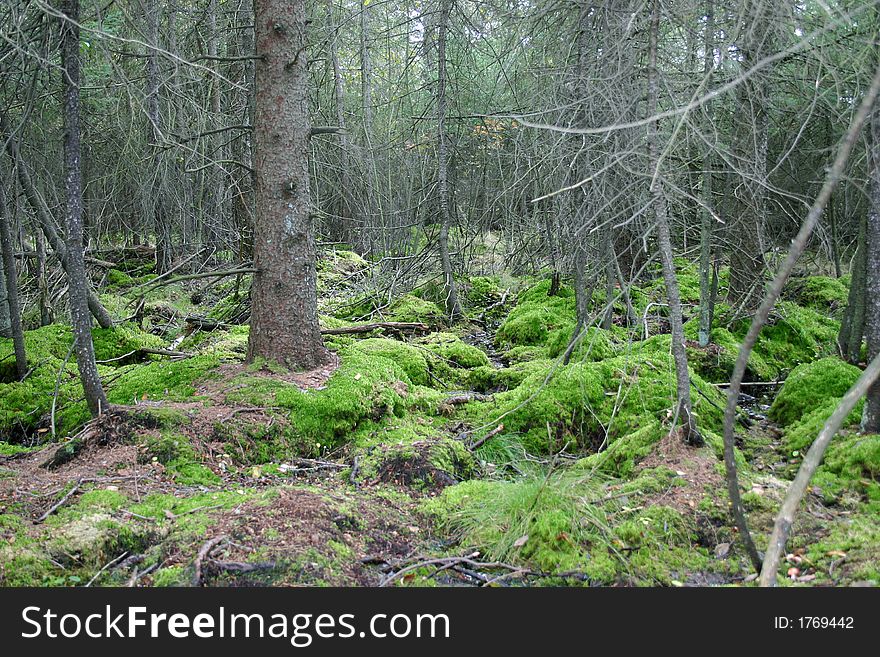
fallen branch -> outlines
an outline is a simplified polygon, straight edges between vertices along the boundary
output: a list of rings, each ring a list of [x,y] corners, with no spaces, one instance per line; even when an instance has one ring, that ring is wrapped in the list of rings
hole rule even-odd
[[[472,402],[473,401],[487,401],[491,399],[491,395],[487,395],[475,392],[467,392],[451,396],[442,401],[440,405],[460,405]]]
[[[105,364],[123,360],[139,354],[148,354],[166,356],[179,359],[189,358],[193,356],[193,354],[172,350],[151,348],[138,348],[120,356],[114,358],[95,361],[99,364]]]
[[[121,554],[117,557],[104,565],[85,585],[86,588],[90,587],[107,569],[118,562],[129,554],[127,551]]]
[[[203,574],[202,569],[203,563],[213,549],[227,538],[225,535],[220,535],[209,540],[204,543],[198,553],[194,565],[194,572],[192,580],[192,586],[197,587],[202,586]]]
[[[64,495],[61,500],[60,500],[37,519],[34,520],[34,524],[39,524],[43,522],[65,504],[79,489],[85,480],[79,479],[67,494]]]
[[[211,559],[210,562],[213,567],[221,571],[241,573],[245,573],[264,570],[270,570],[276,568],[276,562],[249,563],[245,562],[221,561]]]
[[[169,278],[161,281],[154,279],[147,284],[142,294],[146,294],[160,287],[185,281],[206,278],[219,277],[221,278],[241,274],[252,273],[256,273],[257,269],[251,268],[243,267],[234,269],[214,271],[183,275]]]
[[[290,474],[297,474],[301,473],[332,469],[337,470],[341,470],[349,467],[344,464],[337,463],[312,459],[298,459],[296,465],[286,464],[280,464],[278,468],[282,472]]]
[[[467,448],[471,451],[474,451],[480,447],[484,444],[489,440],[500,433],[504,430],[504,424],[499,424],[496,428],[487,433],[486,435],[470,444]]]
[[[430,327],[424,323],[416,322],[376,322],[371,323],[347,327],[328,329],[322,329],[320,334],[327,335],[341,335],[367,333],[375,330],[416,331],[426,332],[430,331]]]

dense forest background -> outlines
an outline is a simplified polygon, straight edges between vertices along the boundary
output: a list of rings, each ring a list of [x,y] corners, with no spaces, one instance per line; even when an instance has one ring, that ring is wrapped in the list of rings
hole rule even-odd
[[[749,581],[827,584],[878,583],[880,428],[880,234],[880,17],[876,3],[749,0],[466,1],[10,0],[0,10],[0,219],[4,273],[0,280],[0,537],[0,581],[9,584],[359,583],[366,584],[710,584]]]

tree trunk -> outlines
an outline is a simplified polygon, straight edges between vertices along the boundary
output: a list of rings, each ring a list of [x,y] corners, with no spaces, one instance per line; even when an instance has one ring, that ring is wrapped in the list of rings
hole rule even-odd
[[[875,99],[873,106],[870,124],[870,145],[869,156],[870,170],[869,193],[869,209],[866,226],[865,281],[865,318],[864,325],[867,344],[867,358],[870,363],[880,352],[880,99]],[[868,391],[862,419],[862,432],[867,433],[880,433],[880,383],[875,382]]]
[[[160,105],[160,76],[158,50],[159,44],[159,27],[162,9],[157,0],[147,0],[145,7],[146,39],[148,45],[145,70],[146,80],[147,114],[148,123],[145,135],[148,143],[158,143],[163,138]],[[155,150],[153,159],[148,160],[149,197],[144,205],[148,209],[147,218],[152,218],[152,226],[156,242],[156,273],[161,275],[170,269],[172,265],[171,236],[165,191],[161,187],[161,178],[165,173],[163,150]]]
[[[857,365],[861,358],[861,349],[865,332],[866,291],[865,292],[866,264],[867,215],[862,215],[859,222],[859,229],[856,252],[853,261],[847,307],[841,324],[841,328],[838,338],[839,349],[842,356],[847,362]]]
[[[712,214],[714,205],[713,198],[713,177],[714,159],[710,151],[703,159],[702,199],[705,207],[699,208],[701,218],[700,229],[700,262],[699,266],[700,286],[700,297],[698,342],[701,347],[705,347],[710,343],[714,308],[713,280],[714,268],[712,261],[714,226],[715,220]],[[706,85],[709,85],[714,67],[714,7],[713,0],[706,0],[706,21],[704,37],[704,53],[703,72]],[[710,100],[706,102],[704,109],[708,125],[711,130],[713,117]]]
[[[657,232],[657,239],[668,303],[672,337],[672,352],[676,370],[676,382],[678,405],[676,416],[682,423],[684,441],[692,445],[702,445],[703,440],[697,429],[692,410],[689,375],[679,288],[674,266],[666,200],[663,189],[661,176],[656,176],[650,191],[652,196]],[[653,116],[657,111],[659,86],[657,64],[658,39],[660,19],[660,9],[659,0],[654,0],[649,38],[648,91],[647,116]],[[647,147],[650,170],[656,170],[658,162],[658,146],[659,138],[657,121],[650,121],[647,130]]]
[[[0,301],[0,305],[4,306],[8,309],[10,332],[13,342],[16,364],[16,372],[19,380],[23,379],[27,372],[27,364],[24,339],[21,318],[21,312],[18,289],[17,273],[14,256],[14,247],[10,225],[10,216],[8,212],[3,185],[0,183],[0,244],[2,244],[2,270],[4,275],[0,275],[0,282],[5,288],[5,302]]]
[[[730,284],[728,297],[731,305],[739,305],[746,311],[755,310],[763,297],[764,289],[763,231],[765,222],[768,139],[768,109],[770,88],[767,69],[752,74],[737,87],[737,104],[739,111],[734,132],[733,152],[734,156],[734,213],[728,234],[731,246]],[[744,26],[740,47],[742,54],[741,71],[748,71],[773,49],[771,5],[767,0],[753,0],[748,3],[746,15],[750,23]]]
[[[310,369],[328,362],[329,354],[322,342],[317,314],[315,244],[309,209],[309,125],[307,91],[308,77],[306,46],[306,12],[304,0],[255,0],[256,71],[255,124],[256,213],[254,236],[254,265],[257,270],[253,280],[251,323],[247,361],[263,358],[293,369]]]
[[[447,35],[451,0],[441,0],[441,5],[438,29],[437,52],[438,77],[437,84],[438,140],[438,183],[439,209],[441,217],[441,228],[438,240],[442,268],[445,284],[445,300],[447,313],[453,320],[462,316],[449,250],[448,239],[451,223],[450,200],[448,176],[448,142],[445,125],[447,109],[447,97],[446,93],[447,77],[446,50]]]
[[[102,387],[97,368],[91,332],[91,317],[89,312],[83,248],[83,214],[80,127],[80,100],[79,91],[80,81],[79,0],[63,0],[61,10],[65,17],[61,27],[62,55],[64,146],[67,234],[67,271],[69,283],[69,304],[76,357],[86,401],[92,415],[96,416],[107,410],[107,400]]]
[[[8,287],[5,274],[4,276],[2,269],[0,266],[0,337],[7,338],[12,337],[12,322],[9,301]],[[0,221],[6,222],[4,211],[4,216]],[[6,245],[4,241],[3,248],[5,249]],[[0,190],[0,194],[3,194],[2,190]],[[3,208],[0,208],[0,212],[2,212]]]
[[[348,242],[354,250],[360,253],[364,252],[361,242],[359,226],[361,222],[356,213],[357,209],[353,196],[353,180],[351,174],[352,159],[350,151],[346,123],[344,103],[345,94],[343,77],[338,54],[337,41],[339,37],[339,24],[334,22],[332,10],[328,4],[328,14],[329,28],[333,35],[329,41],[328,48],[333,70],[334,92],[336,123],[339,128],[340,177],[339,179],[341,204],[342,240]]]

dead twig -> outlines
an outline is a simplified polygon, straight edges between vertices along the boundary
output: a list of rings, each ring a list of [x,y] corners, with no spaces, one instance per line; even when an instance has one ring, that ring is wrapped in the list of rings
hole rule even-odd
[[[471,451],[474,451],[483,445],[489,440],[503,431],[505,427],[503,423],[502,423],[481,438],[468,445],[468,449]]]
[[[40,524],[43,522],[65,504],[79,489],[82,484],[87,480],[79,479],[67,494],[66,494],[55,504],[38,518],[34,520],[34,524]]]
[[[192,586],[199,587],[203,585],[203,564],[209,554],[213,549],[227,538],[225,535],[220,535],[209,540],[204,543],[198,553],[194,565],[194,572],[192,580]]]

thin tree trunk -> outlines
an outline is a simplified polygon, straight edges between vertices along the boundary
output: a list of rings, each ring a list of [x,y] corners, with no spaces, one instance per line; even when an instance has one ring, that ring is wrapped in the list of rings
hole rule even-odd
[[[37,256],[37,261],[35,275],[37,280],[40,315],[40,326],[46,326],[52,323],[53,319],[52,314],[52,310],[49,303],[49,296],[48,285],[46,275],[46,250],[42,232],[38,229],[35,233],[35,240]]]
[[[162,129],[160,103],[160,76],[158,50],[159,44],[159,27],[162,9],[157,0],[147,0],[145,7],[146,37],[148,45],[145,70],[146,80],[147,114],[148,123],[146,133],[148,143],[158,143],[162,138]],[[152,219],[152,226],[156,242],[156,274],[162,274],[172,267],[171,236],[165,193],[161,185],[161,178],[165,173],[163,150],[155,150],[153,158],[148,160],[149,198],[145,204],[148,209],[147,217]]]
[[[254,265],[257,270],[252,287],[251,327],[247,357],[249,362],[261,357],[293,369],[311,369],[327,362],[330,354],[323,346],[317,317],[315,243],[310,215],[308,82],[305,0],[255,0],[256,43],[255,116],[254,128],[256,183],[256,213],[254,237]]]
[[[63,107],[65,179],[67,206],[67,271],[69,283],[69,301],[75,353],[87,404],[92,415],[96,416],[107,410],[107,400],[103,390],[97,368],[91,332],[91,319],[88,306],[87,285],[83,249],[83,214],[80,127],[80,98],[79,93],[80,79],[79,0],[63,0],[61,10],[66,18],[61,27],[64,101]]]
[[[0,282],[4,285],[6,292],[5,302],[0,302],[9,310],[9,331],[12,338],[12,345],[15,352],[15,370],[19,380],[23,379],[27,373],[27,355],[24,348],[24,335],[21,324],[21,305],[18,298],[18,278],[15,266],[15,246],[12,241],[12,231],[10,227],[10,216],[2,183],[0,183],[0,244],[2,244],[3,270],[4,275],[0,277]]]
[[[6,276],[0,270],[0,337],[7,338],[12,337],[12,323],[7,285]],[[5,212],[2,221],[5,221]],[[0,190],[0,194],[4,193]],[[3,246],[5,249],[5,242]]]
[[[869,161],[870,165],[869,204],[866,226],[865,277],[865,306],[864,331],[867,344],[867,359],[872,362],[880,352],[880,99],[875,99],[870,125],[870,142]],[[880,383],[875,383],[868,391],[862,419],[862,431],[866,433],[880,433]]]
[[[701,216],[699,273],[700,279],[700,296],[698,342],[701,347],[705,347],[710,343],[714,308],[713,282],[714,267],[712,261],[714,226],[715,221],[712,215],[713,201],[713,177],[714,159],[710,151],[703,159],[702,197],[705,207],[698,208]],[[706,0],[706,24],[704,30],[704,51],[703,74],[708,87],[714,68],[714,7],[713,0]],[[708,101],[704,108],[709,128],[713,130],[712,121],[713,116],[711,101]]]
[[[697,429],[690,397],[690,382],[686,350],[679,288],[674,266],[667,207],[660,175],[655,177],[651,190],[657,233],[657,239],[668,303],[672,337],[672,354],[675,362],[678,405],[676,416],[682,423],[684,442],[693,445],[702,445],[703,440]],[[660,0],[654,0],[649,38],[648,91],[647,116],[653,116],[657,111],[659,83],[657,65],[658,38],[660,19]],[[656,170],[658,159],[658,146],[659,138],[657,122],[652,120],[647,127],[647,149],[651,170]]]
[[[336,123],[340,130],[338,134],[340,158],[340,184],[342,232],[342,239],[352,245],[353,250],[363,253],[363,249],[361,244],[359,226],[360,220],[356,213],[357,209],[353,196],[353,180],[351,174],[352,160],[346,126],[344,101],[345,95],[343,78],[338,53],[339,24],[334,23],[332,9],[328,4],[328,20],[330,24],[329,28],[333,34],[329,41],[328,48],[333,70],[335,111],[336,115]]]
[[[764,264],[763,254],[764,250],[763,236],[766,208],[767,157],[769,133],[768,110],[770,87],[767,69],[750,75],[737,89],[737,105],[740,111],[735,126],[733,148],[737,170],[733,174],[737,182],[734,188],[735,213],[728,233],[731,249],[729,300],[732,305],[739,305],[747,311],[755,310],[763,296]],[[773,49],[771,9],[774,5],[767,0],[751,0],[747,6],[746,16],[750,23],[744,27],[740,46],[742,53],[742,71],[748,71]]]
[[[445,124],[447,109],[447,95],[446,91],[447,81],[446,46],[451,0],[441,0],[440,14],[438,28],[437,57],[438,77],[437,84],[438,140],[438,183],[439,209],[441,217],[441,227],[438,243],[445,284],[445,302],[448,315],[454,320],[462,316],[449,249],[448,239],[451,221],[449,185],[448,176],[448,141]]]
[[[841,328],[838,338],[838,344],[842,356],[847,362],[858,365],[861,358],[861,351],[865,330],[866,290],[865,291],[866,265],[867,214],[863,214],[860,218],[856,252],[853,261],[847,307],[841,324]]]

